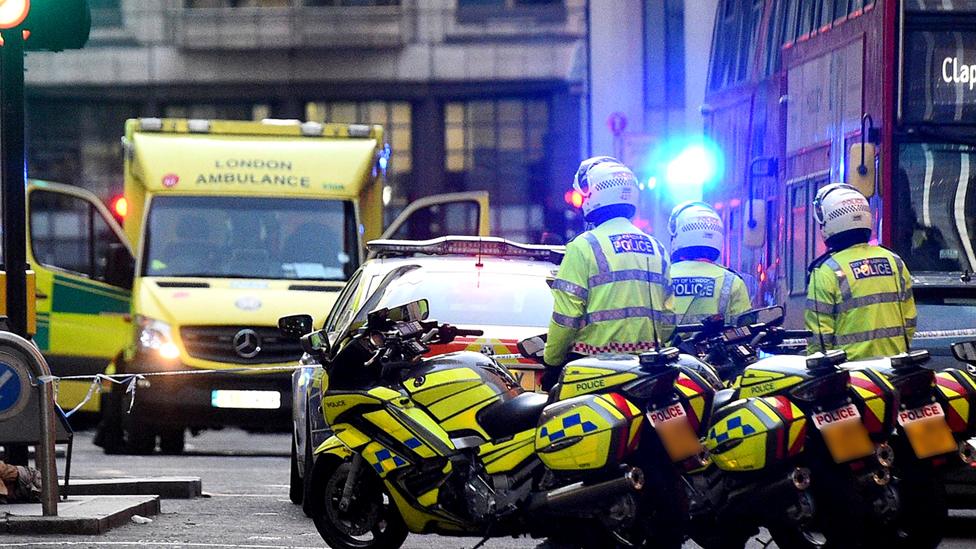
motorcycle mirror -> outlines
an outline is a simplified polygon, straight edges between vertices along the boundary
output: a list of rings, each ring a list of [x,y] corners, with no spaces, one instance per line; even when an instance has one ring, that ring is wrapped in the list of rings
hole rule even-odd
[[[976,365],[976,340],[967,340],[965,341],[961,341],[951,344],[951,350],[954,357],[958,360],[972,365]]]
[[[534,360],[541,363],[543,359],[544,351],[546,342],[547,334],[542,334],[524,339],[518,342],[517,345],[519,351],[523,357]]]
[[[320,330],[308,334],[301,337],[301,345],[303,350],[307,353],[312,355],[323,356],[327,355],[330,350],[330,344],[325,330]]]
[[[303,336],[313,331],[313,316],[306,314],[296,314],[279,318],[278,323],[279,333],[284,337],[288,339],[299,339]]]

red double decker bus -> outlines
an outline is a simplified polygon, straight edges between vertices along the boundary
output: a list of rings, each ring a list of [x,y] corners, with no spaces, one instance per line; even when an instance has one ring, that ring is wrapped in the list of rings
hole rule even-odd
[[[916,299],[920,302],[919,335],[936,354],[948,355],[947,339],[976,334],[976,283],[970,275],[976,260],[976,0],[719,0],[715,23],[704,114],[706,130],[726,154],[725,178],[705,195],[723,215],[727,229],[727,261],[732,267],[755,278],[756,303],[786,303],[788,321],[795,326],[801,324],[806,294],[806,267],[825,249],[809,208],[818,188],[828,183],[856,179],[871,197],[880,242],[901,254],[916,277]]]

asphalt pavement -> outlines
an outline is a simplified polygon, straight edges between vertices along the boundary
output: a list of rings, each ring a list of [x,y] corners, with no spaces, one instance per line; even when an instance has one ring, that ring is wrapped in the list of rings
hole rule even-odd
[[[12,548],[130,548],[209,547],[221,549],[319,548],[326,547],[310,520],[288,498],[289,434],[255,434],[233,429],[206,432],[188,440],[186,456],[107,456],[91,443],[92,431],[78,433],[71,472],[74,478],[138,477],[153,476],[200,476],[205,497],[192,500],[162,500],[161,514],[144,524],[131,523],[99,536],[0,536],[0,546]],[[951,539],[942,545],[947,548],[976,547],[976,512],[953,512]],[[472,548],[478,539],[411,535],[404,546],[409,549]],[[537,540],[504,538],[490,541],[484,546],[488,549],[533,548]],[[750,548],[764,546],[760,537],[750,543]],[[64,473],[63,457],[59,462],[59,471]]]

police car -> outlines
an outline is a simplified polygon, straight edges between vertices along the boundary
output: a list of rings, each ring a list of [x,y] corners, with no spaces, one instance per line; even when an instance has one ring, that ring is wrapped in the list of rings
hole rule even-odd
[[[425,241],[379,240],[368,243],[369,258],[355,273],[342,291],[325,321],[324,328],[330,336],[340,333],[351,324],[364,322],[367,313],[380,307],[402,304],[423,298],[429,300],[430,318],[462,327],[483,330],[484,335],[476,338],[459,338],[450,344],[432,347],[431,355],[463,350],[482,352],[509,368],[526,390],[535,390],[541,375],[541,366],[522,358],[517,349],[518,340],[545,332],[548,328],[553,302],[548,282],[553,279],[563,252],[562,247],[519,244],[498,238],[449,236]],[[290,498],[295,504],[303,502],[308,485],[306,472],[310,470],[313,450],[331,434],[320,411],[321,367],[305,357],[303,367],[294,372],[292,382],[294,400],[292,404],[293,429],[290,485]]]

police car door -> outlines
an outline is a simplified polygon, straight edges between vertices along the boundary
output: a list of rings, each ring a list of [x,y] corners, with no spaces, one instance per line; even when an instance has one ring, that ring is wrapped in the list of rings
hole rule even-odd
[[[483,191],[450,193],[421,198],[409,204],[394,220],[382,235],[383,239],[400,239],[425,240],[449,235],[470,236],[488,236],[490,232],[488,193]]]
[[[96,195],[77,187],[43,182],[31,182],[28,188],[28,259],[36,273],[37,301],[37,333],[34,339],[51,366],[52,374],[60,376],[102,373],[110,361],[131,339],[130,306],[134,264],[132,252],[122,230]],[[82,400],[91,382],[63,382],[59,389],[59,403],[68,410]],[[97,411],[97,397],[85,405],[84,411]]]

